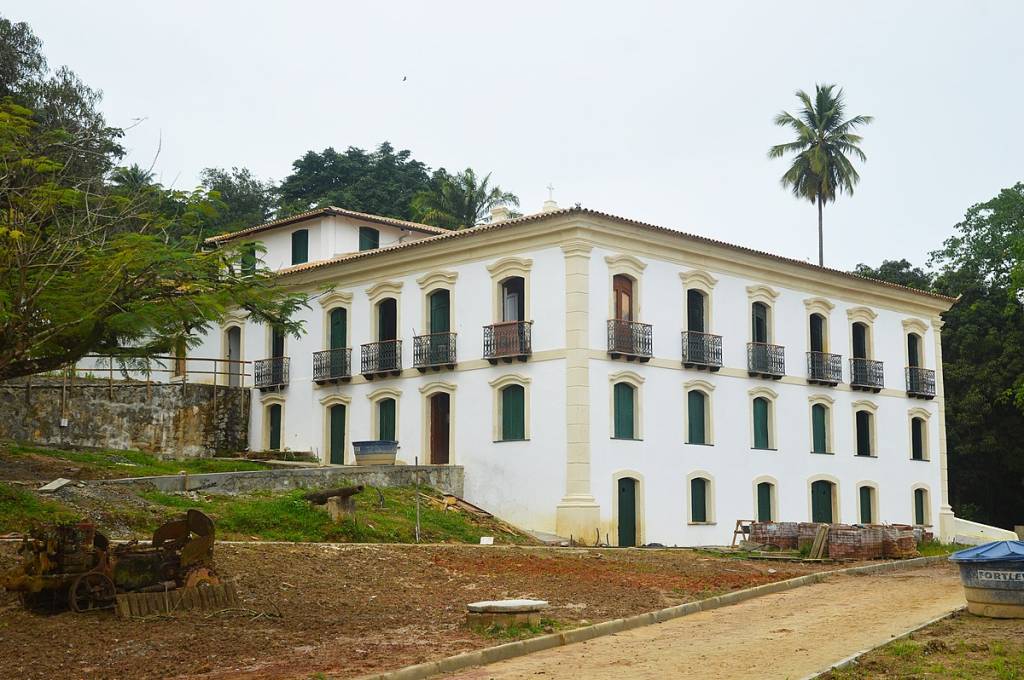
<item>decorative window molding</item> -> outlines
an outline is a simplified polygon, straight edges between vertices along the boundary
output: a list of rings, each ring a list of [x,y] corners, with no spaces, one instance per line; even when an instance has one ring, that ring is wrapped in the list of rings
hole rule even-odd
[[[500,259],[486,267],[492,278],[492,319],[496,322],[502,321],[502,282],[512,277],[519,277],[523,279],[523,297],[524,321],[531,321],[531,274],[533,259],[511,256]]]
[[[627,274],[636,279],[640,277],[648,264],[633,256],[624,254],[617,254],[604,257],[609,269],[615,273]]]
[[[806,346],[809,351],[812,348],[811,317],[816,314],[822,317],[823,322],[822,352],[831,352],[831,344],[830,340],[831,330],[831,320],[830,313],[834,309],[835,305],[827,299],[820,297],[807,298],[803,301],[807,314],[806,329],[807,327]]]
[[[769,286],[761,284],[746,286],[749,303],[762,302],[771,308],[780,293]]]
[[[371,418],[371,431],[373,439],[380,439],[380,434],[379,430],[380,422],[378,408],[381,401],[389,398],[395,400],[395,437],[400,441],[401,424],[400,415],[402,390],[391,387],[382,387],[373,391],[366,395],[371,406],[370,410]]]
[[[398,299],[401,293],[404,281],[384,281],[376,284],[366,289],[365,292],[372,308],[383,299],[391,297]]]
[[[456,402],[455,397],[457,386],[453,383],[441,380],[437,380],[421,385],[418,390],[422,396],[421,419],[421,453],[426,463],[431,463],[431,398],[437,394],[442,393],[449,395],[449,407],[448,465],[455,465]]]
[[[417,283],[420,287],[422,295],[421,334],[430,334],[430,296],[438,290],[448,290],[449,320],[449,332],[455,332],[455,308],[455,284],[459,273],[448,271],[436,271],[427,274],[417,279]]]
[[[803,302],[808,313],[818,313],[827,318],[835,306],[830,300],[820,297],[805,298]]]
[[[806,495],[807,497],[808,521],[813,521],[813,502],[812,491],[813,483],[819,481],[828,481],[831,485],[831,499],[832,523],[841,523],[841,505],[840,482],[839,478],[832,475],[824,474],[818,474],[807,479]]]
[[[912,486],[911,491],[911,524],[915,526],[923,526],[928,527],[932,526],[931,505],[931,491],[929,486],[925,484],[919,483]],[[918,491],[924,491],[923,506],[924,523],[918,523],[918,519],[916,511],[916,497]]]
[[[615,307],[616,303],[614,291],[614,278],[619,275],[625,276],[632,280],[632,307],[633,321],[640,321],[642,317],[641,301],[642,279],[643,272],[647,265],[636,257],[629,255],[620,254],[618,255],[609,255],[604,258],[608,266],[608,282],[607,287],[609,304],[608,315],[609,320],[615,318]]]
[[[856,483],[856,504],[857,508],[856,515],[856,520],[859,524],[862,519],[862,507],[861,488],[866,487],[872,489],[871,498],[871,505],[870,510],[871,524],[880,524],[879,497],[880,499],[879,484],[870,480],[863,480]]]
[[[689,474],[686,479],[686,489],[685,493],[687,500],[686,505],[687,519],[687,523],[691,525],[712,525],[716,524],[716,520],[715,483],[714,476],[705,470],[697,470]],[[705,482],[705,511],[706,519],[703,521],[694,521],[693,514],[692,481],[695,479],[703,479]]]
[[[774,343],[775,339],[774,327],[775,323],[775,316],[774,303],[780,293],[768,286],[759,284],[746,287],[748,295],[747,316],[748,314],[747,324],[748,342],[754,342],[753,325],[751,319],[753,315],[753,308],[756,303],[761,303],[767,308],[766,331],[768,343]]]
[[[454,286],[458,276],[458,272],[444,271],[434,271],[426,274],[415,280],[425,294],[426,294],[437,288],[446,288],[450,289]]]
[[[931,412],[921,407],[908,408],[908,417],[907,421],[908,433],[908,442],[910,442],[909,452],[910,460],[931,461],[930,442],[930,424]],[[914,458],[913,443],[913,436],[914,420],[921,420],[921,452],[922,456],[919,460]]]
[[[634,403],[633,408],[633,441],[643,440],[643,406],[644,402],[642,387],[645,381],[644,377],[634,371],[624,370],[609,375],[609,436],[615,440],[615,418],[616,414],[615,403],[615,385],[622,383],[629,385],[633,388]]]
[[[709,381],[702,379],[693,379],[683,383],[684,391],[683,426],[684,442],[691,445],[689,423],[690,416],[689,407],[689,393],[695,391],[704,395],[704,430],[705,442],[695,444],[713,446],[715,442],[714,432],[713,405],[712,397],[715,386]]]
[[[871,326],[877,317],[877,313],[866,307],[860,306],[847,309],[847,315],[850,322],[862,322],[869,326]]]
[[[683,284],[686,289],[699,289],[710,295],[718,281],[719,280],[707,272],[702,270],[691,270],[684,272],[680,272],[679,276]]]
[[[860,410],[866,410],[873,414],[877,414],[878,408],[877,403],[867,400],[857,400],[852,403],[852,406],[855,411]]]
[[[748,421],[750,429],[750,448],[754,450],[776,450],[778,446],[776,424],[776,401],[779,394],[770,388],[763,386],[759,386],[748,390]],[[767,415],[767,446],[758,447],[754,408],[755,400],[759,398],[766,400],[768,404]]]
[[[683,286],[683,317],[684,327],[689,330],[689,304],[688,291],[693,290],[698,291],[703,295],[704,313],[704,333],[712,333],[713,307],[713,290],[718,280],[706,271],[698,270],[693,270],[685,272],[680,272],[679,276]]]
[[[319,399],[322,409],[322,432],[323,452],[321,456],[321,463],[325,465],[330,464],[331,421],[330,412],[332,407],[340,405],[345,406],[345,440],[343,444],[345,463],[348,463],[351,434],[350,424],[351,416],[351,398],[348,394],[335,393],[324,396]]]
[[[928,330],[928,324],[921,320],[913,318],[902,319],[902,325],[906,334],[912,333],[916,333],[923,338]]]
[[[223,329],[234,325],[244,326],[249,317],[249,313],[247,311],[240,309],[233,309],[233,310],[226,312],[221,320],[221,325]]]
[[[531,440],[531,393],[530,384],[532,379],[528,376],[521,374],[504,374],[488,382],[492,389],[492,442],[515,441],[520,440],[504,440],[502,429],[502,390],[511,385],[517,385],[523,387],[524,399],[524,437],[523,441]]]
[[[759,505],[758,488],[760,484],[767,483],[771,485],[770,509],[771,521],[779,521],[778,506],[779,484],[777,479],[768,475],[762,475],[755,478],[752,483],[753,511],[752,517],[759,518]]]
[[[331,313],[336,309],[344,309],[346,313],[346,335],[344,347],[351,347],[352,323],[352,304],[353,296],[351,292],[331,290],[320,296],[318,300],[323,310],[322,326],[323,326],[321,347],[330,349],[330,337]]]
[[[281,414],[280,419],[280,441],[278,450],[284,451],[287,447],[285,445],[285,433],[286,399],[279,393],[269,393],[262,396],[260,401],[261,405],[262,420],[261,427],[261,439],[263,446],[263,450],[267,451],[272,450],[270,447],[271,432],[270,415],[270,408],[275,405],[280,407]]]
[[[823,453],[828,454],[834,454],[835,451],[834,440],[833,412],[834,400],[831,396],[824,394],[813,394],[808,396],[809,432],[810,440],[811,444],[810,451],[817,454]],[[815,405],[823,406],[825,410],[825,452],[814,452],[814,433],[813,410]]]
[[[332,309],[338,307],[347,307],[351,305],[353,297],[352,292],[344,291],[331,290],[319,296],[318,301],[322,308],[326,310]]]
[[[766,386],[758,386],[748,390],[748,395],[751,400],[758,397],[763,397],[772,401],[776,400],[778,397],[778,393]]]
[[[377,342],[379,337],[378,327],[379,321],[378,305],[386,299],[391,298],[395,300],[395,318],[396,338],[401,339],[401,293],[403,285],[403,281],[386,281],[375,284],[365,290],[369,303],[371,335],[370,333],[371,342]]]
[[[879,454],[877,440],[877,418],[878,406],[876,403],[866,400],[857,400],[851,404],[853,415],[853,431],[854,453],[860,457],[866,457],[877,458]],[[858,439],[857,416],[857,412],[865,412],[869,414],[868,423],[870,452],[868,456],[863,456],[857,453],[859,439]]]

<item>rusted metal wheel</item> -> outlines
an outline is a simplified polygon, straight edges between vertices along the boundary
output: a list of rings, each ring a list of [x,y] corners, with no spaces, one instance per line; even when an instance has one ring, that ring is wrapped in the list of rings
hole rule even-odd
[[[219,585],[221,581],[214,571],[206,567],[198,567],[189,571],[184,582],[184,587],[196,587],[208,585]]]
[[[72,610],[79,613],[112,607],[115,600],[116,590],[114,584],[110,578],[100,572],[89,572],[76,578],[71,587],[68,594],[69,605]]]

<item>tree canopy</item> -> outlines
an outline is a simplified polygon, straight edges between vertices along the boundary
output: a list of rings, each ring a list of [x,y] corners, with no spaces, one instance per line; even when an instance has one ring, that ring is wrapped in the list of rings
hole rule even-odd
[[[795,93],[802,105],[796,116],[784,111],[777,115],[774,121],[776,125],[790,129],[797,136],[794,141],[772,146],[768,153],[769,158],[781,158],[791,153],[795,155],[790,166],[781,178],[782,185],[791,189],[794,196],[807,200],[818,207],[818,225],[819,265],[823,265],[823,208],[826,203],[834,202],[839,192],[852,195],[860,177],[850,158],[851,155],[863,162],[867,159],[859,145],[863,139],[854,130],[873,121],[872,116],[858,115],[846,118],[844,92],[835,85],[816,85],[814,99],[801,89]]]
[[[499,206],[519,206],[518,197],[496,185],[490,186],[490,173],[479,179],[471,167],[463,171],[452,175],[441,169],[435,173],[431,188],[422,191],[414,197],[412,207],[415,219],[426,224],[451,229],[471,227],[486,221],[492,208]]]

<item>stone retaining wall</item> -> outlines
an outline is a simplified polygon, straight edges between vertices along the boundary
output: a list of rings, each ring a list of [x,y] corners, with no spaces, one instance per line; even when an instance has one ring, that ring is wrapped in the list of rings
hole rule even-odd
[[[161,491],[170,492],[201,490],[205,493],[235,494],[256,491],[279,491],[297,488],[329,488],[348,484],[381,487],[412,486],[418,483],[461,497],[463,493],[464,472],[462,466],[426,466],[396,465],[392,466],[331,466],[308,468],[231,472],[133,478],[118,480],[91,480],[87,484],[148,484]]]
[[[169,457],[206,457],[225,452],[237,452],[248,449],[250,389],[194,384],[141,383],[137,382],[75,381],[75,385],[66,385],[59,379],[36,378],[30,381],[10,381],[0,384],[0,437],[26,443],[60,447],[79,447],[145,451]]]

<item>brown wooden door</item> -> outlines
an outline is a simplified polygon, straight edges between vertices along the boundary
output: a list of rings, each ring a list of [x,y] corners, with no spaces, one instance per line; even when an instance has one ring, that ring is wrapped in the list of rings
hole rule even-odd
[[[437,393],[430,398],[430,464],[449,464],[450,416],[450,395],[446,393]]]
[[[632,281],[629,277],[622,275],[616,275],[613,279],[613,292],[615,300],[615,319],[629,321],[633,320],[633,285]]]

